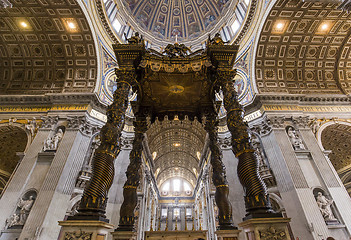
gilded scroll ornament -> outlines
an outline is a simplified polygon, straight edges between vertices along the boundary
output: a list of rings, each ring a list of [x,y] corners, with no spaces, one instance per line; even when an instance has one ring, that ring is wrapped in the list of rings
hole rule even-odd
[[[260,237],[261,240],[286,240],[287,238],[287,236],[284,230],[279,230],[275,228],[272,226],[271,225],[268,229],[261,231],[259,231]]]
[[[93,233],[90,232],[78,231],[74,232],[66,232],[65,234],[65,238],[63,239],[68,240],[91,240],[92,238]]]

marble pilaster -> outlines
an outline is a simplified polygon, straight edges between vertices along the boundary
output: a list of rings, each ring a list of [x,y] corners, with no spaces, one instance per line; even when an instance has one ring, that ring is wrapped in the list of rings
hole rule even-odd
[[[82,134],[76,129],[67,129],[53,159],[39,192],[38,196],[30,214],[24,227],[24,230],[20,237],[22,239],[36,237],[43,240],[52,239],[52,236],[57,236],[61,228],[57,225],[57,221],[63,220],[66,213],[66,209],[74,187],[76,179],[80,170],[90,142],[89,137]]]

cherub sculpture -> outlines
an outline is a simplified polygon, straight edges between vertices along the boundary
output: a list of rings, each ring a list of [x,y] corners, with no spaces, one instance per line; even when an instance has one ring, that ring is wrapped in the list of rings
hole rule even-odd
[[[185,57],[189,54],[187,53],[191,53],[191,52],[190,48],[185,46],[184,44],[180,44],[176,42],[172,45],[173,44],[168,44],[165,49],[162,53],[163,53],[170,57],[177,57],[175,56],[181,57]]]

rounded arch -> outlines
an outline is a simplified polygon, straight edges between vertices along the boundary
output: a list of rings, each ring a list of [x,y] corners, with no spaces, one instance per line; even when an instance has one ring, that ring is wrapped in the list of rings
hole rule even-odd
[[[317,133],[317,139],[321,149],[331,151],[329,155],[330,165],[334,167],[335,173],[339,175],[340,179],[346,190],[351,197],[351,139],[351,123],[343,121],[333,120],[335,121],[329,121],[323,124],[319,129]]]
[[[321,128],[318,133],[318,139],[321,144],[322,148],[326,150],[331,150],[331,153],[329,154],[329,158],[336,171],[339,173],[351,168],[351,124],[344,122],[333,122],[335,121],[324,124]]]
[[[24,152],[30,143],[31,135],[19,124],[1,124],[0,127],[0,175],[1,181],[0,192],[4,189],[12,174],[15,170],[17,165],[20,160],[20,156],[17,155],[18,152]]]

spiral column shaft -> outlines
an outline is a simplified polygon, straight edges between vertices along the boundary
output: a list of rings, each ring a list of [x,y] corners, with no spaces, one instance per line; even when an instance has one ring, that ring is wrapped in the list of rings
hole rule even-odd
[[[269,213],[272,211],[266,188],[266,187],[258,172],[258,160],[254,150],[251,144],[251,142],[247,124],[243,120],[243,113],[244,111],[237,98],[237,94],[234,87],[233,75],[235,75],[235,70],[227,70],[225,71],[218,71],[218,77],[220,78],[221,86],[223,93],[223,98],[224,106],[227,112],[227,125],[232,137],[232,148],[235,155],[239,160],[237,171],[239,179],[245,190],[245,200],[246,208],[249,213],[257,212],[264,213]]]
[[[121,146],[121,134],[124,126],[125,118],[125,112],[128,106],[128,97],[131,84],[130,84],[135,78],[135,70],[116,70],[117,78],[117,88],[113,95],[114,99],[113,103],[107,108],[107,123],[102,128],[100,134],[101,140],[101,144],[95,152],[93,157],[92,166],[92,177],[89,184],[85,187],[77,215],[72,217],[72,219],[90,219],[108,221],[106,218],[105,213],[108,192],[112,184],[114,175],[114,161],[120,152]]]
[[[231,229],[235,229],[232,218],[232,208],[231,204],[228,199],[229,189],[228,183],[226,177],[226,172],[225,167],[222,161],[222,152],[217,143],[218,138],[217,134],[218,126],[218,122],[216,119],[216,114],[213,113],[208,115],[206,119],[206,123],[205,128],[209,135],[209,147],[211,151],[211,157],[210,161],[213,169],[212,181],[216,187],[215,200],[219,210],[219,230]]]
[[[137,113],[134,125],[135,135],[133,143],[133,148],[129,155],[130,159],[130,163],[127,169],[126,173],[127,179],[124,185],[123,192],[124,200],[121,206],[120,211],[120,218],[119,225],[116,231],[134,231],[134,221],[135,223],[134,211],[138,201],[137,196],[137,187],[139,186],[141,177],[142,161],[141,155],[143,149],[142,142],[144,138],[144,134],[147,129],[147,125],[146,116]]]

